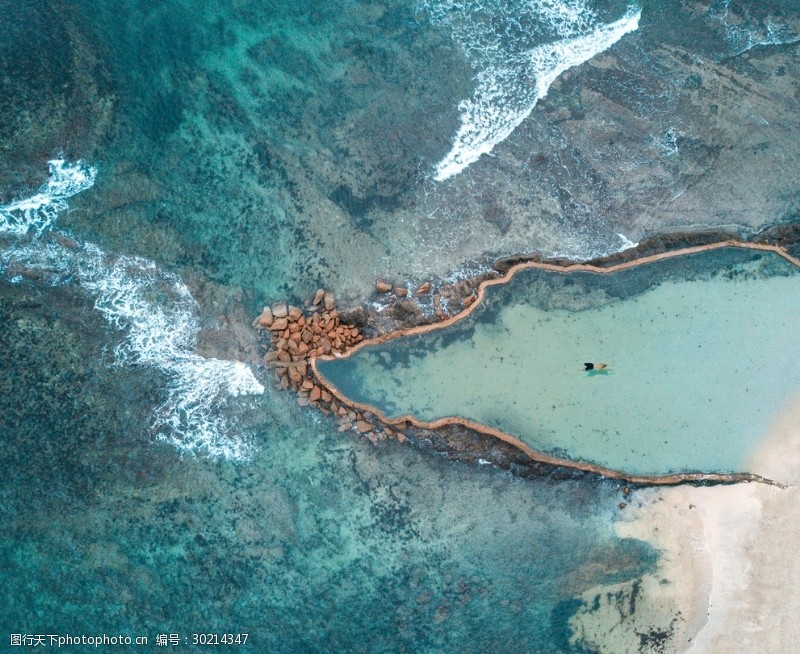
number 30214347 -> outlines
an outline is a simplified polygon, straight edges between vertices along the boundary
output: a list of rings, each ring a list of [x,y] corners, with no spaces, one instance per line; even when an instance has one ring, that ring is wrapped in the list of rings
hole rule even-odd
[[[248,633],[224,633],[220,634],[216,633],[193,633],[191,637],[191,643],[194,645],[244,645],[247,641],[248,637]]]

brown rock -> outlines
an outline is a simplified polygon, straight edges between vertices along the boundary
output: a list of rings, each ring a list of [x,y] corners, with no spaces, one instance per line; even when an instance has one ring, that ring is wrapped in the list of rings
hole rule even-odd
[[[298,384],[303,381],[303,377],[301,373],[297,369],[297,368],[292,366],[288,368],[288,375],[290,380]]]
[[[432,297],[434,307],[437,311],[438,312],[442,312],[441,298],[441,294],[437,293],[435,293]]]
[[[302,356],[306,354],[309,350],[309,348],[308,344],[302,341],[298,344],[297,349],[297,353]]]
[[[396,296],[401,297],[406,297],[408,293],[408,289],[401,287],[395,287],[393,291]]]
[[[324,293],[323,299],[325,308],[329,312],[335,308],[335,301],[334,294],[329,291]]]
[[[371,432],[375,427],[370,423],[363,420],[358,420],[356,423],[356,427],[359,432],[364,433]]]
[[[287,376],[282,376],[280,382],[280,387],[283,389],[287,389],[289,386],[289,380]]]
[[[352,429],[353,426],[351,422],[347,421],[341,424],[338,429],[339,432],[343,432]]]
[[[290,353],[297,354],[298,352],[298,346],[295,340],[290,339],[287,343],[287,348]]]
[[[262,312],[256,320],[256,326],[258,327],[267,328],[272,325],[274,318],[270,307],[264,307]]]
[[[313,337],[313,332],[309,329],[304,329],[301,333],[301,339],[303,343],[307,344],[311,341]]]
[[[321,389],[317,386],[313,386],[310,392],[309,397],[310,402],[318,401],[321,396]]]
[[[321,391],[321,397],[322,401],[326,402],[330,402],[332,398],[332,397],[331,393],[324,389],[322,390]]]
[[[470,295],[463,299],[462,301],[462,305],[464,308],[468,307],[473,304],[476,299],[476,297],[474,294],[470,294]]]
[[[392,290],[392,284],[384,279],[377,279],[375,284],[375,288],[377,293],[387,293]]]
[[[299,320],[300,317],[302,317],[303,313],[301,309],[297,307],[293,306],[288,306],[287,313],[290,320],[295,321]]]
[[[274,350],[270,350],[265,354],[264,359],[264,363],[268,363],[279,360],[278,359],[278,352]]]
[[[414,295],[418,296],[422,296],[427,294],[431,290],[431,285],[429,281],[425,281],[414,291]]]
[[[325,293],[323,289],[318,289],[316,292],[312,302],[312,305],[318,305],[323,301]]]
[[[297,404],[300,406],[306,406],[308,403],[308,396],[302,393],[297,397]]]
[[[283,317],[275,319],[270,327],[270,330],[275,331],[284,331],[288,325],[288,321],[286,317]]]
[[[402,432],[397,432],[397,439],[400,443],[404,443],[407,439],[404,433]]]
[[[302,382],[302,388],[309,391],[313,389],[314,385],[312,381],[308,379],[307,379]]]
[[[279,303],[272,306],[272,313],[275,318],[286,318],[288,315],[288,308],[286,303]]]
[[[323,353],[326,354],[330,354],[331,350],[331,343],[329,339],[323,337],[320,341],[320,349],[321,347]]]
[[[297,322],[293,322],[288,325],[288,328],[290,332],[290,333],[295,334],[295,333],[299,335],[300,334],[302,330],[302,326]]]

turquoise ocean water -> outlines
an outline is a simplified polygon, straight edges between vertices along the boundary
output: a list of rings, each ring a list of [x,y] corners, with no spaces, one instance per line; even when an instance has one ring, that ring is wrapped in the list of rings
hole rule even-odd
[[[122,634],[129,637],[179,634],[182,651],[210,651],[192,644],[193,633],[249,633],[243,652],[580,652],[589,646],[571,642],[568,622],[582,593],[602,583],[634,580],[656,564],[656,554],[647,544],[614,536],[620,487],[600,480],[524,480],[487,466],[471,467],[394,443],[376,447],[346,435],[275,388],[257,361],[246,318],[268,301],[301,301],[319,286],[334,289],[343,301],[364,299],[378,274],[411,284],[431,274],[446,279],[483,269],[493,257],[525,250],[584,257],[616,250],[648,233],[627,212],[627,195],[607,181],[635,161],[567,144],[557,116],[584,111],[574,90],[559,94],[560,75],[618,46],[626,74],[611,80],[598,67],[595,79],[627,113],[647,103],[641,156],[661,157],[653,167],[672,195],[709,154],[697,145],[683,111],[683,79],[661,94],[631,72],[655,42],[691,48],[699,66],[774,48],[793,72],[796,10],[791,2],[766,3],[757,10],[722,1],[697,10],[678,3],[574,2],[348,2],[0,0],[4,26],[0,46],[0,288],[0,571],[3,587],[0,637],[7,648],[11,634]],[[788,76],[764,73],[758,62],[741,65],[764,85]],[[784,220],[797,192],[790,188],[771,218]],[[758,156],[779,156],[779,147],[767,139]],[[608,180],[590,170],[606,160]]]

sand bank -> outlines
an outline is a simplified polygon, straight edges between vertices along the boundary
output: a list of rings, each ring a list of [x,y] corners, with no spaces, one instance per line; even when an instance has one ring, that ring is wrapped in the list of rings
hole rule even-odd
[[[689,652],[699,654],[729,652],[785,653],[800,648],[800,625],[796,618],[800,610],[800,560],[795,553],[800,536],[800,416],[800,395],[778,416],[759,449],[751,454],[751,470],[785,484],[784,488],[758,483],[744,483],[704,488],[686,486],[641,490],[617,527],[620,536],[646,540],[661,552],[657,570],[639,582],[600,587],[583,595],[587,606],[573,618],[574,640],[603,652],[623,653],[632,652]]]

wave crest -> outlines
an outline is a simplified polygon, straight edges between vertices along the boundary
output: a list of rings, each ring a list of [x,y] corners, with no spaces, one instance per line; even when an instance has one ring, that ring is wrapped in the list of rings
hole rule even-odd
[[[566,70],[581,64],[609,48],[627,34],[638,29],[641,10],[632,5],[622,18],[609,24],[602,23],[594,11],[581,1],[535,0],[531,2],[486,5],[482,0],[464,3],[451,0],[447,2],[425,2],[423,6],[434,22],[449,26],[455,39],[462,47],[476,70],[473,96],[459,103],[461,124],[450,151],[436,166],[434,178],[440,182],[459,173],[508,137],[531,112],[539,100],[545,96],[553,82]]]
[[[34,196],[0,207],[0,233],[13,236],[12,246],[0,251],[0,274],[10,276],[12,282],[21,281],[21,272],[34,273],[41,282],[53,285],[74,283],[95,297],[95,308],[109,324],[123,333],[123,338],[114,349],[116,365],[150,365],[167,373],[169,381],[162,404],[155,409],[151,426],[157,438],[173,445],[182,452],[239,460],[249,458],[255,449],[248,434],[234,434],[235,419],[225,413],[231,398],[261,394],[265,391],[248,366],[240,362],[206,358],[194,353],[200,327],[196,303],[189,290],[178,276],[162,269],[155,262],[139,257],[109,255],[92,243],[78,241],[53,228],[58,214],[68,209],[67,198],[93,186],[97,170],[81,162],[70,164],[62,160],[50,161],[51,178]]]

